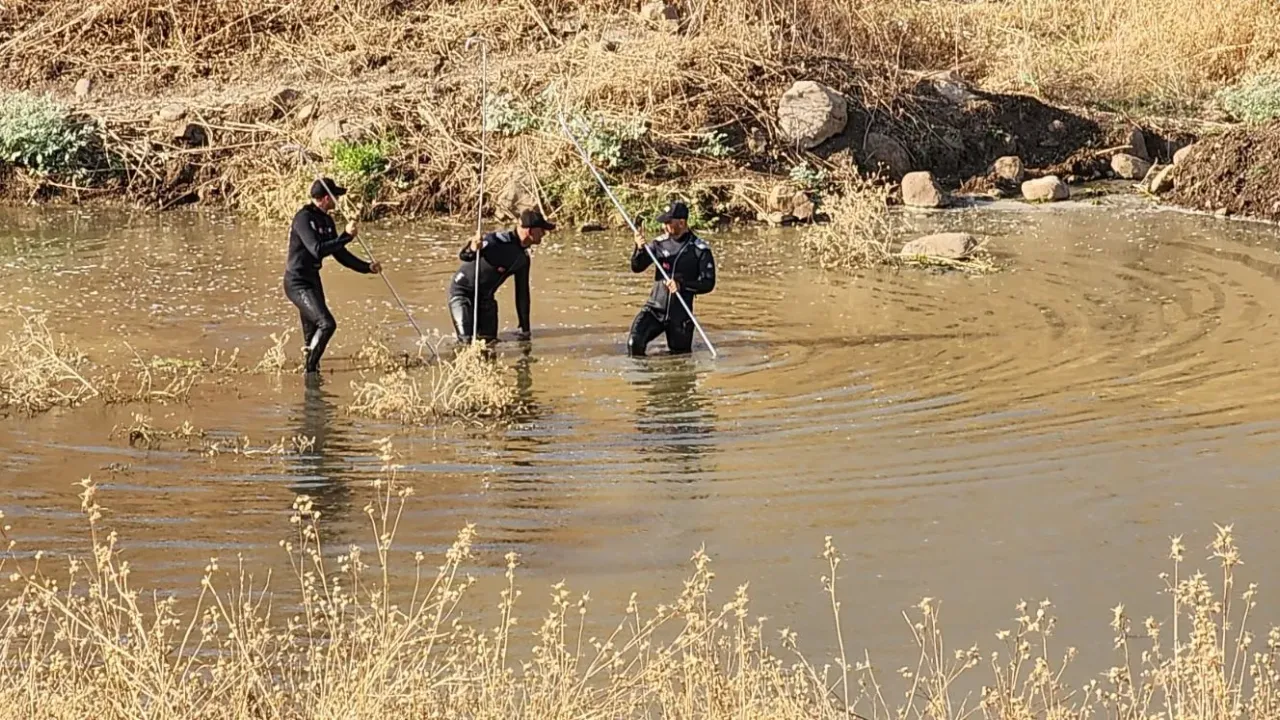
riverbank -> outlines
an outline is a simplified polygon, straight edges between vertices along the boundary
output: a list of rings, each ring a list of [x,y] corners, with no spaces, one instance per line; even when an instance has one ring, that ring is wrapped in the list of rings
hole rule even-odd
[[[1157,165],[1231,115],[1218,92],[1253,76],[1276,55],[1275,20],[1260,0],[1219,0],[1224,19],[1199,17],[1147,0],[1125,0],[1100,17],[1089,3],[1029,3],[1017,13],[997,3],[874,4],[855,12],[801,3],[656,4],[639,7],[607,0],[581,5],[550,0],[452,3],[447,9],[364,2],[331,17],[325,10],[224,0],[211,7],[154,7],[142,0],[91,10],[60,0],[40,0],[19,5],[15,29],[0,37],[6,90],[54,93],[58,109],[8,106],[9,116],[38,117],[41,146],[0,170],[4,197],[11,202],[122,202],[162,211],[196,203],[277,219],[294,209],[317,168],[351,185],[366,217],[474,216],[479,182],[482,80],[488,90],[485,214],[503,218],[534,204],[568,225],[618,224],[617,217],[559,129],[561,111],[632,210],[648,218],[672,195],[692,202],[698,224],[724,219],[804,222],[821,209],[824,193],[854,169],[896,184],[910,171],[929,171],[943,189],[1020,194],[1020,180],[1052,175],[1069,184],[1118,174],[1113,159],[1120,152]],[[1017,156],[1026,176],[1012,180],[997,171],[998,159]],[[1125,32],[1157,17],[1163,22],[1163,38]],[[477,35],[487,39],[487,68],[466,41]]]

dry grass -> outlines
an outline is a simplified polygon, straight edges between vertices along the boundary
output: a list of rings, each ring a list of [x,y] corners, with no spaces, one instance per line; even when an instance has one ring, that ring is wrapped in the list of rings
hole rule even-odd
[[[204,457],[215,458],[224,455],[240,457],[287,457],[307,454],[314,449],[315,438],[303,435],[283,436],[271,444],[264,446],[255,446],[248,435],[206,440],[198,450]]]
[[[9,334],[9,342],[0,347],[0,409],[32,415],[61,406],[74,406],[99,395],[99,390],[83,373],[87,363],[86,356],[60,336],[55,337],[47,326],[47,317],[43,314],[29,314],[22,312],[23,327],[19,332]]]
[[[892,247],[898,229],[888,207],[889,188],[856,176],[845,183],[825,204],[823,209],[830,217],[829,223],[807,227],[801,235],[801,250],[808,259],[824,269],[851,272],[879,266],[896,264],[899,260]]]
[[[272,346],[265,351],[263,357],[254,367],[251,372],[258,374],[279,374],[283,372],[288,363],[286,348],[291,335],[292,330],[286,330],[281,334],[271,333]]]
[[[185,421],[180,425],[171,430],[167,430],[155,427],[151,417],[138,413],[134,413],[132,422],[126,427],[114,426],[110,434],[110,438],[125,437],[131,447],[143,447],[147,449],[158,449],[165,440],[181,440],[188,441],[204,437],[204,431],[192,425],[189,421]]]
[[[710,556],[697,551],[680,595],[655,606],[635,593],[606,632],[594,636],[590,593],[574,594],[562,583],[552,586],[550,605],[539,615],[526,613],[516,575],[519,557],[508,553],[502,591],[490,602],[475,595],[475,528],[467,525],[435,567],[421,552],[400,551],[396,545],[412,489],[401,483],[388,445],[383,441],[384,472],[369,489],[370,543],[339,549],[325,547],[317,512],[308,496],[297,497],[283,549],[291,570],[284,585],[269,572],[257,575],[242,562],[211,559],[193,599],[182,608],[169,587],[152,591],[134,585],[118,536],[104,527],[95,484],[86,478],[81,499],[93,551],[62,568],[18,545],[5,525],[8,548],[0,563],[9,584],[0,624],[0,706],[12,717],[178,720],[452,718],[747,720],[930,720],[1066,718],[1268,720],[1280,717],[1280,629],[1256,638],[1249,624],[1257,602],[1256,585],[1237,595],[1236,571],[1241,559],[1230,528],[1220,528],[1211,548],[1221,580],[1186,571],[1181,539],[1172,540],[1172,573],[1162,575],[1172,620],[1165,626],[1149,618],[1136,627],[1122,605],[1114,611],[1116,666],[1096,671],[1085,687],[1070,688],[1063,678],[1076,650],[1060,645],[1051,603],[1020,604],[1013,626],[997,633],[997,650],[947,647],[936,600],[926,599],[904,617],[919,658],[892,678],[879,675],[866,652],[853,654],[841,625],[842,556],[828,538],[823,549],[822,597],[832,610],[831,640],[839,656],[819,664],[801,654],[797,634],[753,615],[745,584],[726,596],[716,591]],[[985,688],[979,699],[962,696],[959,686],[980,673]],[[406,566],[411,571],[406,582],[393,581]]]
[[[514,384],[500,365],[486,354],[483,344],[462,346],[454,358],[430,365],[421,373],[400,369],[385,375],[378,381],[352,382],[354,397],[347,410],[351,414],[382,420],[394,420],[407,425],[415,425],[443,419],[454,419],[472,421],[497,420],[508,416],[517,410],[517,395]]]

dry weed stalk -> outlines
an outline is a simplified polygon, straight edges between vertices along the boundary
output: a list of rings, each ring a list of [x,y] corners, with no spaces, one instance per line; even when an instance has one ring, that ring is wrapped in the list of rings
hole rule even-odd
[[[517,394],[514,385],[495,360],[487,356],[482,344],[462,346],[453,359],[428,366],[423,373],[412,374],[403,369],[384,375],[379,381],[351,382],[355,395],[347,410],[353,414],[380,420],[394,420],[410,425],[448,418],[467,420],[491,420],[506,417],[516,410]]]
[[[895,228],[887,203],[889,190],[860,176],[846,181],[827,203],[825,209],[830,218],[830,223],[807,227],[801,237],[802,252],[811,260],[824,269],[850,272],[897,263],[899,258],[891,251]]]
[[[21,313],[23,327],[18,333],[9,333],[9,342],[0,348],[0,409],[11,409],[31,415],[59,406],[75,406],[87,399],[98,396],[100,391],[79,370],[86,365],[87,357],[60,336],[55,338],[47,326],[47,315]]]
[[[152,418],[140,413],[134,413],[132,423],[126,427],[114,426],[109,437],[114,438],[122,435],[126,437],[130,446],[135,447],[141,446],[150,449],[158,449],[164,440],[176,439],[188,441],[205,436],[204,431],[192,425],[189,421],[185,421],[179,426],[171,430],[156,428],[152,423]]]
[[[10,583],[0,622],[0,707],[20,709],[24,717],[271,719],[485,718],[739,720],[963,720],[980,714],[987,720],[1081,719],[1099,715],[1120,720],[1227,720],[1280,718],[1280,629],[1272,630],[1261,648],[1247,625],[1257,601],[1253,584],[1236,600],[1234,584],[1240,557],[1229,527],[1221,528],[1210,547],[1222,573],[1216,588],[1203,573],[1183,577],[1183,545],[1173,539],[1173,575],[1165,579],[1173,614],[1169,629],[1148,618],[1137,635],[1121,605],[1113,621],[1120,664],[1075,690],[1062,679],[1076,651],[1053,646],[1057,627],[1050,603],[1020,604],[1014,628],[996,634],[1004,649],[989,656],[992,676],[975,706],[960,695],[961,679],[984,665],[978,647],[953,650],[945,644],[937,601],[925,599],[906,618],[919,656],[894,682],[902,695],[879,678],[865,652],[853,661],[847,653],[836,581],[843,558],[828,537],[823,554],[829,573],[821,583],[832,610],[839,657],[817,666],[799,651],[796,633],[783,627],[775,651],[764,618],[753,617],[745,584],[721,600],[714,597],[711,558],[701,550],[692,555],[690,574],[674,600],[645,609],[636,593],[603,633],[592,632],[590,594],[574,595],[562,582],[551,587],[549,609],[531,624],[532,648],[516,637],[522,618],[516,554],[509,553],[492,625],[473,624],[484,615],[469,572],[477,530],[468,524],[433,569],[422,552],[400,551],[396,544],[413,488],[402,483],[389,442],[382,440],[383,472],[371,484],[366,507],[372,541],[336,551],[324,546],[319,513],[307,495],[295,498],[289,536],[280,543],[291,565],[291,587],[276,589],[270,573],[256,577],[242,561],[209,560],[191,606],[179,609],[177,595],[134,587],[117,535],[103,528],[96,484],[86,478],[81,499],[93,553],[70,559],[63,576],[56,575],[41,553],[19,552],[8,525],[0,529],[8,544],[0,568]],[[1130,644],[1141,636],[1151,647],[1137,654]],[[406,582],[393,581],[401,564],[411,568]]]
[[[292,331],[287,329],[281,334],[271,333],[272,346],[267,349],[262,358],[254,367],[251,372],[258,374],[280,374],[288,364],[286,349]]]
[[[245,457],[279,457],[303,455],[314,450],[315,437],[300,435],[283,436],[269,446],[255,447],[247,435],[238,436],[228,439],[206,440],[199,451],[203,456],[211,458],[226,455]]]

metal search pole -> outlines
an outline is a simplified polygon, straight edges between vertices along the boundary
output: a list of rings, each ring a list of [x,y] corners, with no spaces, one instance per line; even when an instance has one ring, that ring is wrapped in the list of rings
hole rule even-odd
[[[558,116],[559,123],[564,133],[574,145],[586,165],[634,233],[638,234],[639,230],[618,199],[592,163],[589,155],[574,136],[561,110]],[[718,354],[714,347],[688,305],[679,293],[673,293],[690,318],[709,350],[712,358],[716,358]],[[644,249],[666,281],[670,282],[671,278],[646,243]]]
[[[437,352],[430,342],[426,342],[426,336],[416,322],[412,314],[397,292],[385,272],[377,273],[384,281],[388,289],[425,345],[430,349],[434,358],[438,361],[440,358]],[[301,145],[298,145],[298,152],[311,166],[316,173],[316,177],[322,184],[330,198],[334,201],[335,207],[339,205],[340,200],[324,177]],[[370,247],[358,232],[356,238],[368,256],[371,263],[377,261]]]
[[[475,263],[474,294],[472,311],[473,315],[473,329],[472,338],[473,342],[477,339],[479,310],[479,283],[482,242],[480,236],[482,231],[485,166],[486,155],[487,123],[485,109],[487,98],[487,39],[477,36],[468,39],[465,44],[465,49],[470,50],[474,44],[480,44],[482,66],[480,116],[481,120],[481,149],[479,177],[477,217],[476,225],[477,243]]]

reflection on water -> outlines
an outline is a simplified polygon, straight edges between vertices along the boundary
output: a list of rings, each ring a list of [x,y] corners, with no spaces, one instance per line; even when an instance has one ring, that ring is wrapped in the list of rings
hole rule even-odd
[[[301,403],[295,413],[298,421],[296,435],[314,439],[314,446],[293,461],[293,479],[288,488],[299,495],[310,496],[315,509],[320,511],[322,527],[341,525],[352,518],[354,504],[350,464],[348,458],[352,450],[344,437],[342,426],[334,424],[334,416],[337,410],[337,396],[328,390],[324,381],[319,376],[309,376],[304,379],[288,378],[286,384],[300,386]]]
[[[686,355],[666,357],[638,358],[633,383],[643,391],[643,399],[636,412],[636,427],[640,435],[640,453],[648,463],[658,465],[645,470],[666,481],[689,483],[697,482],[709,469],[706,460],[717,448],[713,438],[716,431],[714,406],[700,389],[698,360]]]

